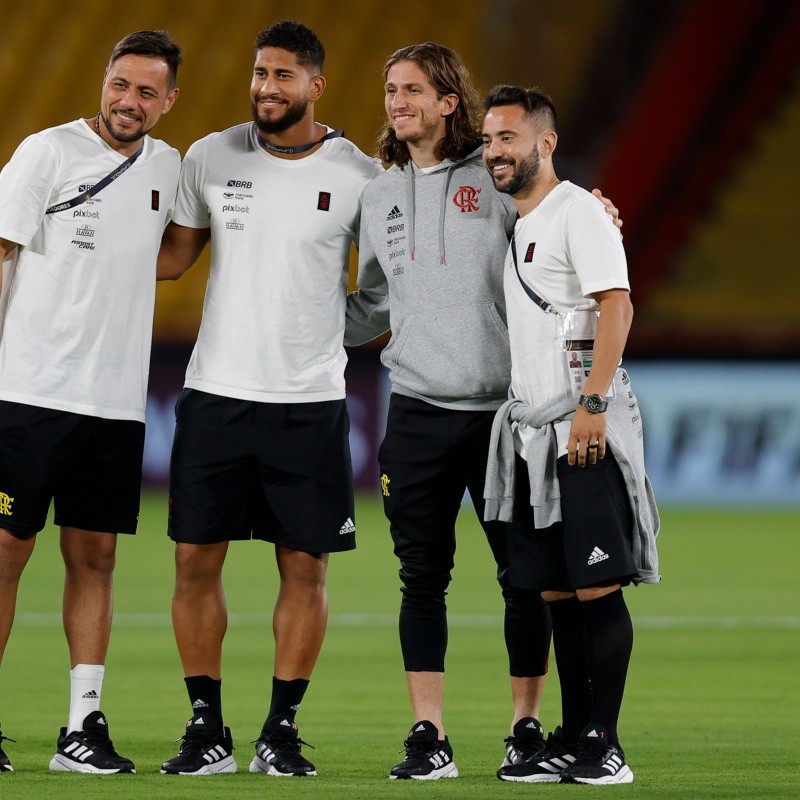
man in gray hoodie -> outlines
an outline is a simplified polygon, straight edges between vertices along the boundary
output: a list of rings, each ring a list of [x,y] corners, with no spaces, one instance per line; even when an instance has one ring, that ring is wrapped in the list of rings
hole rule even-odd
[[[493,554],[505,604],[505,638],[508,651],[514,712],[504,765],[524,760],[539,749],[543,738],[537,719],[550,645],[550,618],[537,592],[510,586],[506,535],[503,523],[483,522],[483,489],[492,420],[508,394],[510,362],[503,293],[503,261],[517,213],[510,199],[497,193],[482,163],[476,99],[468,71],[457,53],[440,45],[428,43],[403,48],[390,56],[384,68],[386,121],[379,143],[380,158],[391,167],[368,185],[363,198],[360,232],[358,290],[348,298],[345,345],[359,345],[384,332],[391,325],[391,341],[381,355],[392,385],[386,435],[379,454],[382,494],[403,582],[400,616],[400,637],[414,721],[405,745],[406,757],[390,771],[390,778],[429,780],[459,775],[442,719],[447,622],[445,596],[454,563],[456,519],[465,490],[469,492]]]

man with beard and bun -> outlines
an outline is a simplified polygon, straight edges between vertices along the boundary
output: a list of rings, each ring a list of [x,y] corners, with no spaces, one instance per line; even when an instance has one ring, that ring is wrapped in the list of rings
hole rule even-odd
[[[253,121],[210,135],[192,145],[184,161],[174,218],[164,236],[158,277],[176,279],[190,267],[210,239],[211,265],[201,326],[176,411],[177,423],[171,463],[169,535],[176,543],[176,584],[172,608],[174,629],[192,712],[178,755],[163,764],[162,773],[199,775],[236,771],[230,730],[224,726],[221,699],[221,657],[227,617],[221,574],[230,540],[258,538],[273,543],[281,584],[273,616],[275,650],[271,700],[249,770],[276,776],[317,774],[314,766],[302,754],[295,718],[321,648],[327,623],[326,571],[329,553],[355,548],[352,477],[345,401],[343,336],[349,248],[356,239],[363,189],[382,168],[341,135],[314,120],[314,105],[325,89],[323,46],[313,31],[297,21],[280,21],[258,34],[250,93]]]
[[[104,76],[98,114],[32,134],[20,145],[0,175],[0,439],[0,660],[11,632],[20,578],[53,502],[64,565],[63,620],[71,661],[69,713],[49,769],[103,774],[135,772],[134,763],[115,752],[100,703],[112,621],[112,586],[117,533],[136,533],[140,496],[146,397],[155,292],[156,259],[161,236],[172,209],[180,168],[179,151],[147,135],[177,99],[176,76],[183,53],[163,31],[138,31],[123,38],[114,49]],[[12,771],[11,763],[0,748],[0,772]]]
[[[486,518],[509,520],[510,584],[540,592],[551,608],[554,647],[562,697],[562,721],[550,737],[547,748],[520,763],[502,766],[497,776],[508,781],[602,784],[630,783],[634,779],[618,738],[617,725],[633,641],[632,621],[621,590],[626,584],[659,581],[655,540],[659,527],[658,513],[644,468],[641,414],[627,373],[619,367],[633,316],[625,255],[620,239],[595,196],[556,175],[552,161],[557,142],[555,106],[543,92],[499,85],[486,97],[483,127],[483,159],[498,191],[511,196],[519,214],[503,273],[511,352],[511,398],[498,413],[491,442],[499,460],[490,462],[486,486]],[[581,369],[571,368],[572,353],[581,350]]]
[[[504,627],[514,708],[503,764],[520,762],[543,747],[542,729],[537,720],[550,643],[550,622],[547,608],[537,591],[512,586],[508,581],[509,562],[504,524],[483,522],[483,489],[492,420],[508,393],[510,366],[502,283],[503,261],[517,213],[512,201],[496,192],[482,162],[475,93],[468,70],[457,53],[434,42],[401,48],[389,57],[384,68],[386,122],[379,142],[380,156],[391,168],[371,182],[364,196],[359,254],[358,291],[349,296],[345,344],[360,345],[391,327],[392,337],[381,358],[389,370],[392,387],[385,437],[379,455],[383,499],[403,583],[399,625],[400,640],[414,722],[405,743],[406,757],[390,770],[390,779],[432,780],[459,776],[443,721],[444,667],[448,635],[445,597],[454,564],[456,520],[465,491],[469,492],[491,549],[505,606]]]

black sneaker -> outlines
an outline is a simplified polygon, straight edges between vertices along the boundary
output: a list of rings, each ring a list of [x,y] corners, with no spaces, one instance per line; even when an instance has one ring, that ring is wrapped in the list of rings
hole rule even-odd
[[[177,755],[162,764],[160,774],[189,775],[209,775],[219,773],[236,773],[237,765],[232,753],[234,748],[230,731],[227,727],[220,729],[220,725],[208,713],[194,715],[187,723],[185,734],[181,738],[181,746]]]
[[[57,752],[50,761],[49,769],[53,771],[69,771],[99,774],[136,773],[133,762],[117,753],[109,736],[108,725],[105,715],[100,711],[95,711],[86,716],[83,722],[83,730],[68,732],[63,726],[57,741]]]
[[[560,725],[548,737],[542,749],[526,761],[502,766],[496,774],[502,780],[517,782],[558,782],[563,770],[575,762],[579,747],[578,743],[565,742]]]
[[[599,725],[588,725],[580,734],[580,746],[576,761],[561,773],[561,782],[599,785],[632,783],[634,778],[632,770],[626,765],[623,751],[618,747],[608,743],[606,729]]]
[[[271,776],[282,777],[298,776],[317,776],[314,765],[301,755],[301,745],[311,746],[299,738],[296,724],[280,716],[275,716],[266,721],[259,737],[255,742],[256,754],[250,764],[249,771],[253,773],[263,772]]]
[[[532,717],[526,717],[519,720],[513,727],[513,735],[505,739],[506,749],[506,755],[500,768],[527,761],[531,759],[545,747],[543,735],[543,729],[539,721]]]
[[[16,741],[3,735],[0,729],[0,772],[6,771],[10,772],[14,771],[9,759],[1,747],[3,741]]]
[[[456,778],[459,774],[453,759],[453,752],[447,737],[443,740],[438,740],[438,730],[432,722],[426,720],[415,723],[404,743],[406,754],[405,758],[391,769],[389,779],[435,780],[441,778]]]

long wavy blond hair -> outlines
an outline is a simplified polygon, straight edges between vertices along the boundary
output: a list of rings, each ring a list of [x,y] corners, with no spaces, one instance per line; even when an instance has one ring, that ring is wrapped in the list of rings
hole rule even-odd
[[[458,160],[464,158],[482,143],[478,119],[478,98],[469,72],[460,56],[453,50],[437,43],[426,42],[402,48],[391,54],[386,62],[383,73],[385,82],[390,68],[399,62],[412,61],[420,68],[430,81],[439,98],[447,94],[457,95],[459,102],[454,112],[446,117],[446,132],[444,138],[437,143],[435,151],[436,158]],[[379,135],[377,144],[379,156],[386,165],[395,164],[402,167],[411,159],[407,144],[398,140],[390,122],[387,118]]]

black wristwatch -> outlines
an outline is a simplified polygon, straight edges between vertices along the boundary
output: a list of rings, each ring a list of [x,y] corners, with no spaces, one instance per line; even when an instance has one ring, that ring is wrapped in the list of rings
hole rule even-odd
[[[585,407],[590,414],[597,414],[605,412],[608,406],[608,402],[602,398],[597,394],[593,394],[587,396],[581,395],[579,399],[578,404]]]

